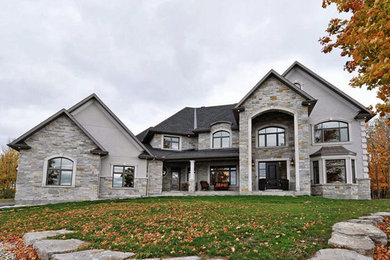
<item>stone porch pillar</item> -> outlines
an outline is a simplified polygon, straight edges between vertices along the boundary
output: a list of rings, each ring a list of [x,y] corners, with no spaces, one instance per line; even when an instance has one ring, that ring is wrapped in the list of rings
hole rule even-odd
[[[195,187],[196,183],[195,178],[195,160],[190,160],[190,171],[189,176],[188,191],[194,193],[195,191]]]

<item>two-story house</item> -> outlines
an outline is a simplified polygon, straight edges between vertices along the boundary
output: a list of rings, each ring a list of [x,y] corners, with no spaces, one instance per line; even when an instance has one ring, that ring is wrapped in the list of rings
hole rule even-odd
[[[149,128],[135,136],[94,93],[69,109],[64,108],[8,145],[20,152],[16,190],[16,203],[29,204],[146,196],[175,195],[201,195],[256,194],[283,195],[314,195],[332,198],[359,199],[370,199],[370,181],[368,176],[365,125],[372,115],[365,107],[301,64],[296,61],[281,75],[271,69],[237,104],[194,108],[186,107],[157,125]]]

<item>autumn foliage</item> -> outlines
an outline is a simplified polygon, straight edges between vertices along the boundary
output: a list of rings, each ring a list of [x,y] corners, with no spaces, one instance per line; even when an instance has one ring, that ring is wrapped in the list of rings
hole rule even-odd
[[[323,52],[328,53],[336,48],[341,49],[341,56],[345,56],[349,58],[345,65],[345,69],[349,72],[357,72],[357,75],[351,79],[350,84],[355,87],[360,87],[365,86],[370,90],[377,88],[378,90],[377,96],[384,102],[376,105],[377,111],[383,116],[390,112],[390,1],[384,0],[323,0],[323,7],[325,8],[332,4],[336,5],[339,12],[351,14],[350,18],[344,19],[337,18],[330,20],[326,32],[328,34],[320,39],[320,43],[324,46]]]
[[[369,154],[369,172],[371,180],[371,189],[376,198],[389,198],[390,196],[390,127],[386,123],[384,119],[376,119],[373,124],[368,127],[367,136],[367,150]]]
[[[15,193],[15,186],[17,170],[18,158],[18,152],[12,149],[3,149],[0,154],[0,198],[13,198]]]

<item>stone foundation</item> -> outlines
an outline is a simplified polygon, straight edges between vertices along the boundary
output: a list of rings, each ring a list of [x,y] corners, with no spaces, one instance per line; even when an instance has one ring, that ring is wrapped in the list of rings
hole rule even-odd
[[[120,187],[112,187],[112,177],[101,177],[100,179],[99,194],[99,198],[126,198],[139,197],[146,196],[146,187],[147,179],[145,178],[135,178],[134,181],[134,188]]]

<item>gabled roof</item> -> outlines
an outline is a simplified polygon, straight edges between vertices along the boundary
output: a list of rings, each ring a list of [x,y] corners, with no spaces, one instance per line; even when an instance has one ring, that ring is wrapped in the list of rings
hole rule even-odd
[[[154,133],[161,133],[183,135],[194,135],[199,132],[210,131],[210,127],[214,124],[223,122],[232,124],[232,129],[239,129],[232,109],[235,107],[235,103],[226,105],[203,107],[194,108],[188,107],[184,108],[165,120],[153,127],[148,128],[137,135],[137,138],[143,142]]]
[[[31,147],[25,143],[25,140],[32,135],[47,125],[51,122],[63,115],[67,117],[86,135],[98,148],[99,149],[94,149],[90,151],[95,154],[104,155],[108,154],[108,153],[100,143],[81,125],[67,110],[63,109],[62,109],[47,119],[30,130],[21,136],[10,143],[9,142],[8,146],[16,150],[26,149],[30,149]]]
[[[69,114],[73,112],[82,106],[89,101],[93,99],[101,105],[107,112],[122,128],[129,136],[149,154],[151,154],[149,150],[140,141],[126,126],[107,106],[104,103],[94,92],[93,94],[92,94],[81,101],[70,108],[68,110]]]
[[[272,69],[247,93],[235,107],[235,108],[239,108],[263,83],[269,78],[273,76],[274,77],[286,85],[294,91],[300,95],[308,101],[315,101],[315,99],[307,93],[293,84],[293,83],[288,80]]]
[[[373,117],[375,115],[372,115],[370,110],[369,110],[363,105],[345,93],[329,82],[296,60],[282,75],[284,78],[293,68],[297,67],[299,68],[323,84],[331,90],[333,91],[354,105],[362,111],[359,114],[360,116],[365,113],[366,119],[369,114],[369,117],[367,121]]]

